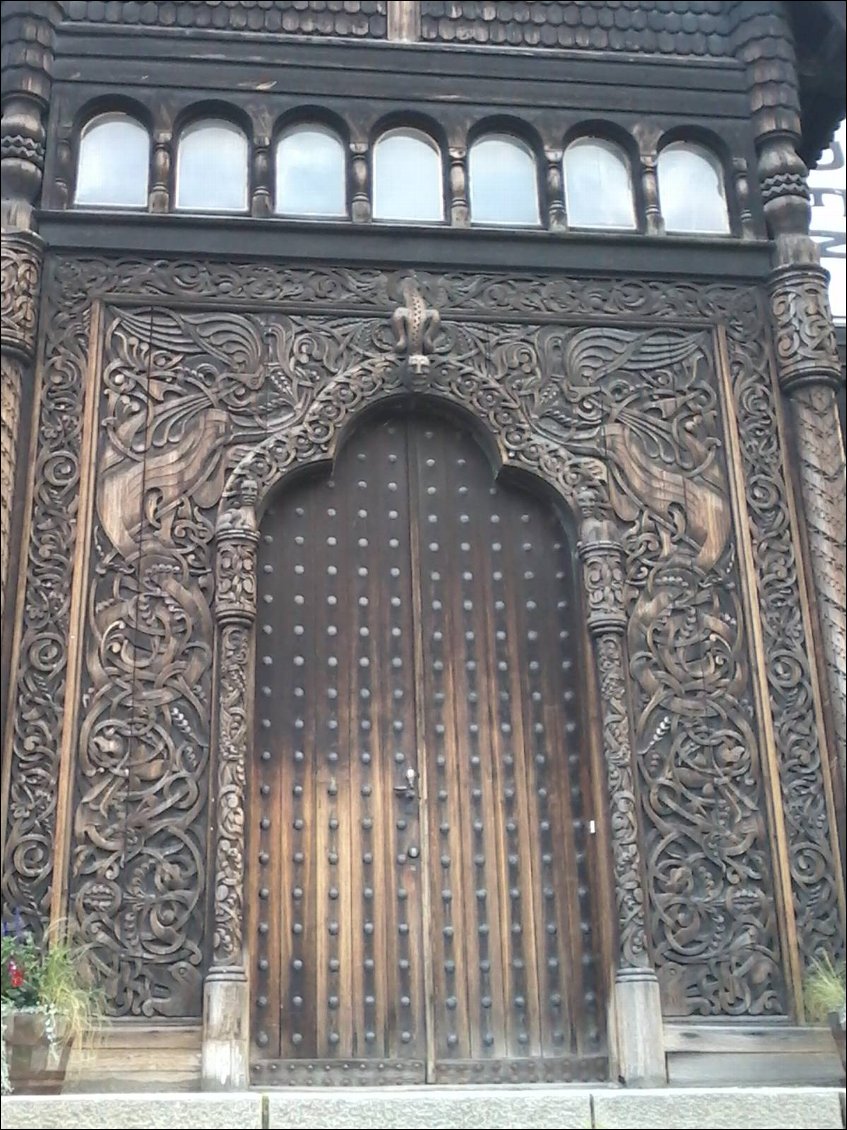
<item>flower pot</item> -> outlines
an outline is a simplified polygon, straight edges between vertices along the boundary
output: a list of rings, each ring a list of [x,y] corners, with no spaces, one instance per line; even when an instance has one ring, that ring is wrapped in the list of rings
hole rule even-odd
[[[65,1077],[72,1042],[65,1039],[60,1029],[51,1041],[47,1016],[42,1012],[12,1012],[7,1014],[4,1034],[10,1086],[14,1094],[56,1094],[61,1091]]]

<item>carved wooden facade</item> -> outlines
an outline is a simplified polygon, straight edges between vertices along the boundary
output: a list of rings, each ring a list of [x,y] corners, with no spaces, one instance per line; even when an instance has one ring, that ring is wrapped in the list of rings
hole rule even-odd
[[[375,410],[402,429],[432,413],[464,428],[456,442],[491,470],[492,491],[516,484],[533,496],[527,524],[552,522],[544,568],[571,575],[561,630],[578,641],[561,662],[580,667],[573,743],[552,708],[533,720],[558,732],[556,752],[581,768],[541,770],[554,749],[522,737],[520,788],[504,780],[502,857],[550,864],[538,892],[580,891],[524,954],[518,892],[535,889],[517,861],[493,895],[480,842],[451,840],[419,865],[443,940],[459,914],[486,937],[485,899],[514,930],[505,967],[546,975],[539,1002],[578,993],[553,970],[580,962],[585,980],[571,1038],[552,1016],[533,1021],[549,1052],[524,1056],[522,1004],[491,1038],[507,1079],[662,1076],[661,1022],[792,1023],[802,1018],[801,973],[818,954],[843,950],[844,894],[839,833],[844,732],[843,455],[835,405],[837,360],[823,277],[802,240],[803,182],[785,122],[797,122],[797,91],[778,67],[765,80],[790,86],[771,119],[740,119],[739,62],[719,103],[736,107],[725,159],[736,190],[733,237],[673,247],[650,225],[651,141],[641,155],[643,224],[617,270],[613,240],[575,234],[556,265],[549,245],[508,234],[404,233],[396,249],[353,219],[344,232],[283,230],[303,254],[266,254],[260,243],[278,236],[221,220],[219,254],[202,250],[209,231],[159,217],[167,191],[139,222],[67,209],[78,109],[108,95],[64,74],[60,50],[39,237],[26,206],[9,210],[3,233],[3,535],[16,532],[23,548],[2,571],[9,680],[4,753],[4,901],[37,927],[65,915],[89,947],[116,1020],[203,1026],[206,1085],[300,1081],[319,1060],[332,1080],[365,1052],[327,1013],[323,1044],[293,1041],[301,980],[281,974],[281,954],[302,962],[292,906],[277,900],[269,927],[263,865],[291,886],[338,892],[331,877],[312,879],[290,822],[356,820],[389,862],[419,835],[414,797],[397,842],[373,832],[375,800],[361,800],[339,817],[316,792],[333,778],[331,733],[315,736],[306,777],[281,745],[265,760],[262,721],[275,735],[294,725],[297,651],[262,644],[297,618],[296,593],[273,573],[281,561],[300,568],[293,508],[305,476],[356,475],[352,437],[367,436]],[[731,57],[757,68],[770,38],[789,43],[778,5],[693,4],[679,43],[656,12],[642,27],[623,27],[613,5],[423,5],[409,5],[397,39]],[[398,999],[443,1005],[433,1031],[409,1026],[408,1053],[377,1052],[409,1078],[500,1078],[485,1056],[486,1016],[466,1039],[453,981],[456,957],[442,939],[429,984],[398,982]],[[499,810],[467,737],[468,777],[437,750],[440,657],[436,647],[409,659],[423,737],[398,751],[428,777],[430,842],[465,803],[481,826]],[[161,25],[227,27],[268,35],[384,38],[392,32],[384,4],[245,5],[156,4]],[[491,702],[518,691],[499,671],[536,661],[530,652],[496,654],[510,599],[537,606],[534,577],[515,575],[491,617]],[[144,23],[153,5],[51,5],[53,34],[73,58],[80,22]],[[396,752],[386,732],[356,772],[361,797],[391,796],[397,771],[376,765]],[[573,871],[545,844],[559,789],[573,790]],[[41,170],[18,116],[4,135],[3,158]],[[479,596],[459,569],[454,586],[453,618]],[[28,458],[20,423],[24,383],[34,390]],[[22,113],[37,138],[50,87]],[[344,560],[366,570],[398,563],[350,549]],[[553,693],[527,675],[525,714]],[[498,770],[515,763],[501,737],[486,744]],[[484,863],[435,881],[462,852]],[[525,835],[512,800],[537,836],[526,851],[507,837]],[[417,536],[417,558],[440,577],[438,558]],[[344,961],[343,945],[313,943],[325,962]],[[391,919],[392,929],[420,921],[421,902]],[[478,734],[471,705],[448,726]],[[762,188],[746,185],[756,137]],[[460,961],[496,962],[482,941]],[[21,3],[9,19],[49,26]],[[457,702],[473,704],[477,682],[459,682]],[[272,850],[262,837],[281,820],[287,830]],[[386,1008],[366,976],[356,992]],[[328,832],[312,864],[336,851]],[[508,1000],[529,995],[516,972]],[[408,960],[402,929],[391,961]],[[348,874],[361,901],[370,880]],[[513,719],[502,714],[494,730],[512,734]],[[375,1022],[363,1004],[361,1039]],[[376,960],[366,936],[358,959]]]

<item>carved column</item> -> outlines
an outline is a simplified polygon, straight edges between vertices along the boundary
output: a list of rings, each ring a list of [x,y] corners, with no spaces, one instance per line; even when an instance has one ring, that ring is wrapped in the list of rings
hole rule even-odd
[[[819,625],[830,741],[837,763],[835,791],[841,793],[847,768],[847,726],[845,719],[847,624],[845,617],[845,456],[835,395],[840,383],[840,370],[827,291],[828,273],[820,266],[818,248],[809,235],[810,211],[806,168],[796,151],[797,136],[784,128],[770,132],[759,141],[759,170],[767,223],[774,242],[774,269],[770,278],[771,304],[777,374],[786,402],[808,548],[808,565],[814,584]]]
[[[216,733],[217,752],[216,791],[213,797],[214,863],[214,905],[213,962],[205,981],[203,1031],[202,1076],[205,1089],[236,1089],[248,1086],[249,1005],[244,932],[245,783],[251,724],[250,709],[253,681],[253,640],[256,611],[256,563],[258,536],[255,508],[255,493],[250,485],[244,490],[240,506],[223,514],[217,530],[216,599],[218,686]]]
[[[8,578],[11,538],[11,518],[17,467],[17,453],[22,437],[20,433],[21,401],[23,383],[30,371],[36,347],[37,315],[43,250],[40,238],[31,232],[4,233],[2,234],[0,298],[0,343],[2,355],[2,379],[0,403],[0,622],[5,623],[5,597]]]
[[[2,308],[0,395],[0,547],[0,622],[5,630],[6,599],[11,557],[11,517],[18,471],[18,453],[25,439],[21,426],[21,401],[24,383],[29,377],[35,353],[43,244],[33,230],[34,209],[40,195],[45,149],[44,120],[49,100],[54,30],[62,15],[59,3],[29,3],[7,0],[2,7],[3,62],[2,73],[2,121],[0,125],[0,166],[2,170],[2,200],[0,204],[0,225],[2,232]]]
[[[788,402],[797,461],[796,470],[800,488],[821,634],[831,724],[843,783],[847,770],[844,751],[847,746],[847,611],[845,607],[845,553],[847,549],[847,521],[845,515],[845,455],[838,413],[837,392],[840,382],[840,368],[827,293],[827,272],[815,264],[776,267],[771,276],[771,304],[779,381]]]
[[[659,197],[657,168],[658,162],[657,154],[652,152],[642,154],[641,161],[641,178],[645,212],[645,230],[647,235],[660,235],[664,233],[664,223],[661,213]]]
[[[619,954],[614,987],[610,1030],[616,1034],[619,1075],[630,1085],[654,1085],[666,1083],[662,1014],[658,981],[648,953],[645,917],[646,898],[640,841],[632,733],[628,705],[626,661],[624,643],[626,620],[623,604],[623,553],[613,521],[604,517],[590,516],[583,519],[578,553],[583,563],[583,576],[588,608],[588,623],[599,678],[603,749],[609,796],[613,864],[618,923]]]
[[[449,172],[450,194],[450,212],[452,227],[468,227],[470,222],[467,180],[467,150],[463,147],[455,147],[451,146],[449,150],[450,166]]]
[[[371,220],[371,212],[368,158],[368,146],[366,142],[350,142],[351,215],[351,219],[355,222],[365,223]]]
[[[565,230],[567,226],[564,193],[563,162],[563,151],[559,149],[547,149],[545,153],[546,161],[546,180],[548,223],[550,230]]]

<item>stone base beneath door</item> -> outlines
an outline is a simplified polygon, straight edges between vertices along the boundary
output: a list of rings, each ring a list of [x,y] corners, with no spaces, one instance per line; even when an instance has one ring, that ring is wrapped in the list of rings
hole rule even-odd
[[[90,1130],[179,1128],[190,1130],[308,1130],[312,1128],[386,1130],[390,1128],[478,1128],[482,1130],[520,1130],[531,1127],[540,1130],[619,1130],[672,1126],[683,1130],[703,1128],[753,1130],[841,1130],[843,1124],[839,1088],[664,1088],[659,1090],[567,1087],[490,1088],[482,1087],[449,1088],[425,1087],[388,1089],[251,1091],[228,1095],[207,1093],[78,1095],[39,1097],[14,1096],[3,1099],[3,1130]]]

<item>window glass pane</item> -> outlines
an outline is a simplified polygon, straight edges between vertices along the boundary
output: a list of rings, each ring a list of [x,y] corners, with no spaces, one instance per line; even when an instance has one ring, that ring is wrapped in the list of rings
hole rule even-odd
[[[633,199],[628,162],[617,146],[600,138],[582,138],[571,144],[566,151],[564,162],[564,177],[567,220],[570,227],[587,227],[636,228]]]
[[[345,159],[343,145],[336,135],[319,127],[304,127],[293,130],[282,137],[278,143],[276,155],[276,211],[283,214],[337,216],[346,214]]]
[[[706,151],[686,144],[673,144],[660,152],[658,162],[658,180],[661,211],[667,232],[682,232],[726,233],[729,227],[721,167],[716,158]]]
[[[124,115],[110,115],[95,119],[85,127],[80,142],[75,201],[77,205],[107,205],[125,207],[143,207],[147,205],[149,159],[149,140],[147,130],[134,120]]]
[[[176,208],[204,210],[244,211],[247,207],[248,155],[247,139],[240,129],[225,121],[204,121],[189,127],[180,138],[178,156]]]
[[[520,142],[507,137],[491,136],[479,140],[472,145],[469,158],[470,198],[471,218],[473,222],[518,225],[539,223],[536,164],[532,153]]]
[[[374,153],[373,213],[375,219],[418,221],[437,221],[443,219],[443,205],[440,155],[433,141],[421,133],[406,131],[386,134],[377,142]]]

